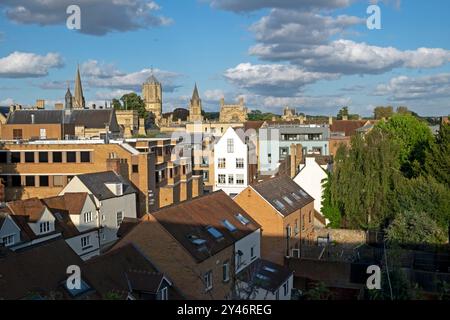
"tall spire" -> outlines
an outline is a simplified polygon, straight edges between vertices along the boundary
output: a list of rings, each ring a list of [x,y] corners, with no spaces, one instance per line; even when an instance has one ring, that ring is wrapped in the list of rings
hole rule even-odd
[[[192,100],[200,100],[200,99],[197,86],[195,82],[195,85],[193,93]]]
[[[75,83],[75,91],[73,99],[73,107],[76,108],[81,109],[85,108],[85,101],[83,93],[81,78],[80,73],[79,67],[78,65]]]

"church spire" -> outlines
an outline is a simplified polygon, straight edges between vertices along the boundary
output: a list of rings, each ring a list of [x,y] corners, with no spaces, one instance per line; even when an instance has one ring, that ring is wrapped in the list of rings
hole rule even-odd
[[[85,108],[85,101],[83,93],[81,78],[79,69],[78,65],[75,83],[75,91],[73,99],[73,106],[74,108],[83,109]]]
[[[195,85],[193,93],[192,100],[200,100],[200,99],[197,86],[195,82]]]

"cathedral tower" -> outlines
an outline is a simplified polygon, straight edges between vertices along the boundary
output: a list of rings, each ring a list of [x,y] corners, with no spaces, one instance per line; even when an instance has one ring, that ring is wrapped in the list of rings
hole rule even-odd
[[[78,109],[84,109],[85,107],[85,98],[84,98],[82,86],[80,72],[78,66],[77,71],[75,83],[75,94],[73,98],[73,108]]]
[[[203,120],[202,113],[202,104],[198,91],[196,83],[195,86],[190,104],[189,111],[189,121],[192,122],[198,122]]]
[[[73,100],[72,93],[71,95],[69,84],[67,90],[65,97],[65,109],[67,110],[71,110],[73,107]]]
[[[142,97],[144,101],[146,110],[152,112],[155,116],[156,119],[160,119],[162,115],[162,88],[161,84],[155,77],[152,72],[150,77],[146,80],[142,87]]]

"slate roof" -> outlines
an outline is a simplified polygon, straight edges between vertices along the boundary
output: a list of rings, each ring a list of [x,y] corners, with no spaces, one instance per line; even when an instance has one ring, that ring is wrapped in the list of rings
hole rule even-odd
[[[356,130],[364,126],[368,121],[366,120],[334,120],[330,127],[331,132],[344,132],[346,136],[350,136],[355,135],[357,131]]]
[[[281,214],[285,217],[297,210],[302,208],[315,200],[303,189],[299,186],[290,178],[284,175],[278,176],[250,186],[262,197],[267,201]]]
[[[254,283],[259,287],[272,292],[276,291],[281,286],[290,278],[293,272],[286,267],[263,259],[258,259],[253,262],[238,274],[238,279],[247,283]]]
[[[223,191],[218,191],[179,204],[167,207],[153,213],[152,216],[161,224],[164,229],[176,239],[178,243],[185,248],[196,261],[200,262],[207,259],[260,228],[259,224]],[[224,226],[223,222],[225,219],[234,226],[235,230],[231,231]],[[208,230],[208,227],[212,227],[218,232],[219,238],[214,237]],[[237,213],[246,219],[249,222],[245,225],[238,220]]]
[[[140,220],[136,218],[133,218],[125,217],[122,221],[119,228],[117,232],[117,237],[121,238],[128,234],[131,230],[133,230],[135,226],[137,226],[140,222]]]
[[[34,124],[71,124],[88,128],[105,128],[105,124],[109,124],[111,131],[120,131],[115,115],[114,109],[83,109],[79,110],[17,110],[10,113],[7,120],[7,124],[32,124],[32,115],[34,115]]]
[[[123,195],[137,193],[136,189],[127,181],[124,178],[112,171],[107,171],[103,172],[94,173],[79,175],[77,176],[81,181],[92,193],[98,200],[103,200],[113,198],[117,196],[104,184],[109,183],[122,183],[123,187]]]

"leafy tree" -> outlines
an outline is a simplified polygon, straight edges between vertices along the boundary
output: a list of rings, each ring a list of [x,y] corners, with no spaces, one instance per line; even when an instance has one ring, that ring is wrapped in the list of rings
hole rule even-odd
[[[426,123],[419,120],[411,115],[394,115],[387,121],[378,122],[377,127],[382,129],[382,131],[390,136],[395,141],[399,144],[400,148],[399,158],[402,171],[407,177],[413,177],[419,175],[425,162],[425,156],[426,152],[430,147],[433,141],[433,136],[431,131],[428,127]]]
[[[323,282],[318,282],[312,288],[305,292],[304,296],[305,296],[306,300],[330,300],[333,296],[329,289],[327,288]]]
[[[342,219],[341,214],[339,208],[332,203],[332,196],[331,192],[332,180],[332,174],[328,172],[328,177],[322,181],[322,185],[324,189],[323,194],[321,211],[325,217],[330,221],[328,227],[335,228],[340,228],[342,225]]]
[[[348,119],[349,113],[348,108],[346,105],[345,107],[341,108],[338,113],[337,115],[337,119],[340,120],[341,120],[345,117],[347,117]]]
[[[340,209],[344,226],[348,227],[365,229],[380,226],[391,214],[388,201],[391,197],[392,187],[399,175],[398,146],[386,135],[379,129],[375,129],[364,137],[358,135],[352,138],[350,149],[343,145],[338,149],[335,159],[335,168],[331,184],[331,205]]]
[[[393,243],[406,244],[440,243],[445,242],[445,237],[442,231],[434,220],[428,215],[422,212],[405,211],[397,214],[395,218],[386,231],[388,240]]]
[[[112,105],[114,109],[119,110],[123,108],[120,102],[121,101],[115,98],[112,101]]]
[[[445,124],[441,126],[438,136],[436,137],[436,141],[426,153],[425,168],[426,173],[434,177],[438,181],[450,188],[450,124]]]
[[[116,109],[137,110],[140,118],[145,118],[145,120],[148,116],[148,113],[145,108],[145,104],[141,97],[135,93],[133,92],[131,93],[125,94],[120,98],[121,104],[119,103],[117,99],[113,99],[113,107]]]
[[[374,109],[374,118],[378,120],[381,119],[387,119],[394,115],[393,107],[389,106],[385,107],[381,106],[379,106]]]
[[[264,113],[259,110],[252,110],[248,115],[248,120],[251,121],[268,121],[272,120],[273,117],[279,118],[279,115],[278,115],[271,113]]]

